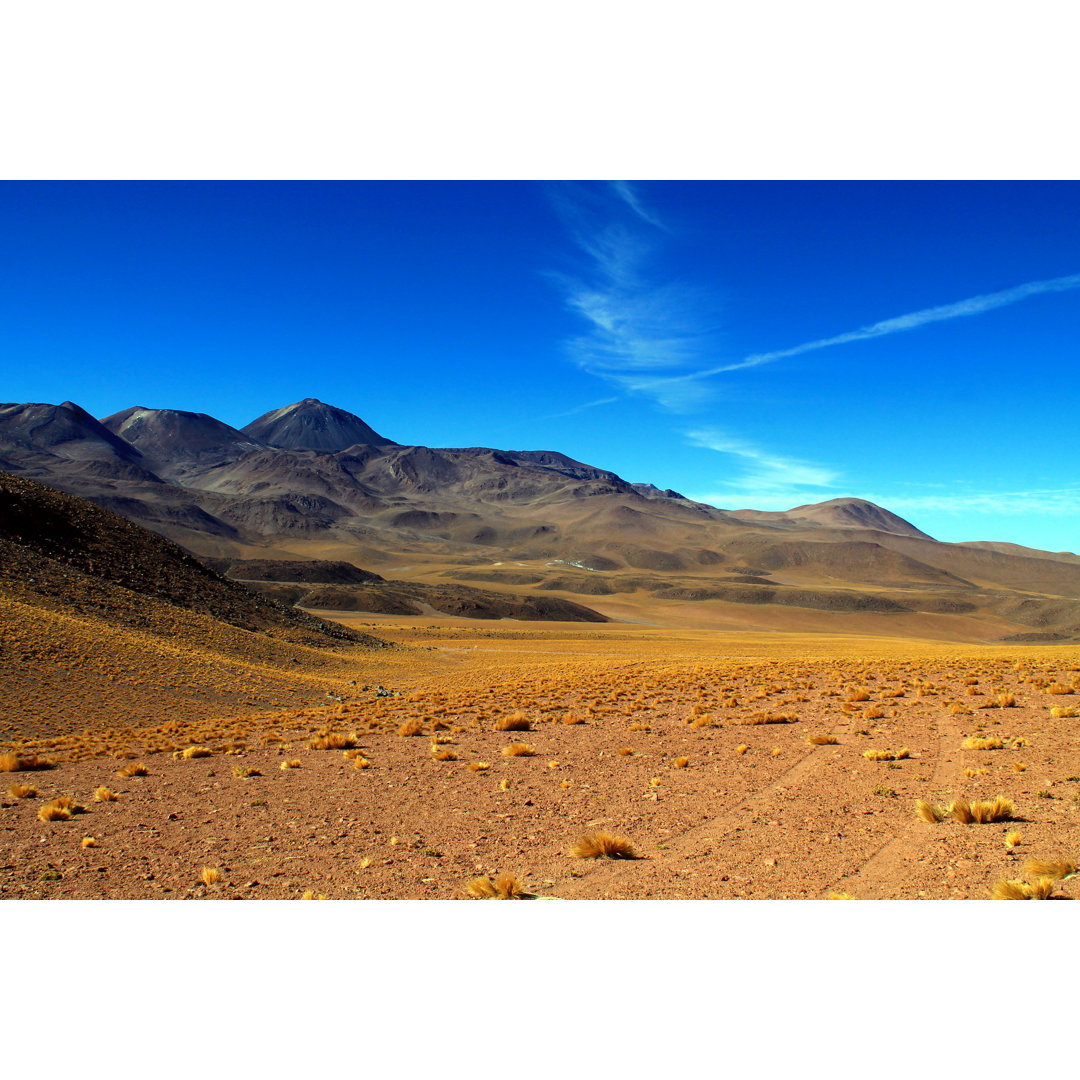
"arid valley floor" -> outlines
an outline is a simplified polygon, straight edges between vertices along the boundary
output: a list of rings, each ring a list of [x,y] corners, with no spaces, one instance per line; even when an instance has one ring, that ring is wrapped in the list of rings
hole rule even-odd
[[[1044,894],[1076,899],[1079,879],[1065,876],[1080,856],[1080,750],[1075,739],[1080,660],[1075,646],[942,644],[865,636],[700,631],[628,625],[536,624],[322,613],[395,645],[381,650],[346,644],[319,650],[275,643],[230,665],[196,649],[121,626],[114,641],[92,621],[78,656],[48,650],[49,635],[34,620],[61,617],[28,607],[8,624],[3,647],[17,674],[10,689],[37,725],[6,723],[0,732],[8,768],[39,755],[56,767],[6,772],[0,816],[0,895],[4,898],[467,898],[471,880],[511,874],[526,893],[566,899],[990,898],[995,882],[1054,880]],[[929,822],[916,814],[917,799],[937,807],[1011,799],[1011,820],[964,824],[953,815]],[[636,859],[575,858],[571,848],[590,829],[627,838]],[[67,702],[50,727],[48,701],[62,700],[65,673],[79,667],[116,692]],[[43,821],[38,811],[60,796],[81,807],[64,820]],[[193,697],[191,671],[218,664],[203,693]],[[122,775],[141,763],[146,775]]]

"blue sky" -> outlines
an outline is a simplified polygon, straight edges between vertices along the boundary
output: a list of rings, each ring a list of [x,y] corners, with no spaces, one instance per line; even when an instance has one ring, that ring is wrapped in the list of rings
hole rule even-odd
[[[4,258],[0,286],[1,398],[11,401],[75,401],[99,417],[134,404],[204,411],[238,427],[270,409],[310,396],[350,409],[383,434],[402,443],[559,450],[579,459],[728,508],[778,509],[848,495],[872,499],[942,540],[996,539],[1054,550],[1080,550],[1080,488],[1070,441],[1080,339],[1080,185],[1066,182],[426,182],[0,183]]]

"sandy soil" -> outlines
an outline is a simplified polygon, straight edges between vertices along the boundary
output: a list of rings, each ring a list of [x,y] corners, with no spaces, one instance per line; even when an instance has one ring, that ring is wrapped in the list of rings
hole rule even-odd
[[[700,633],[633,627],[470,625],[458,620],[373,620],[351,621],[403,647],[376,654],[353,649],[330,655],[322,674],[333,704],[172,719],[168,732],[130,730],[121,752],[103,717],[78,734],[35,732],[4,742],[24,756],[36,749],[57,759],[56,769],[5,774],[0,814],[0,898],[302,898],[455,898],[475,875],[514,874],[530,892],[567,899],[678,898],[986,898],[995,880],[1022,878],[1027,859],[1080,859],[1080,758],[1075,719],[1050,715],[1080,696],[1046,691],[1080,687],[1075,648],[928,645],[884,639]],[[925,823],[914,812],[916,798],[937,803],[998,797],[1014,800],[1017,820],[989,824]],[[591,828],[627,836],[640,857],[632,860],[580,859],[569,854],[575,839]],[[311,749],[318,732],[354,735],[366,769],[337,749]],[[66,821],[39,821],[42,804],[65,794],[87,808]],[[532,730],[498,731],[497,721],[521,712]],[[964,750],[971,736],[1002,739],[1001,750]],[[178,761],[173,754],[188,745],[205,745],[213,755]],[[866,749],[910,752],[898,761],[867,761]],[[150,775],[123,779],[117,771],[137,757]],[[503,756],[514,741],[534,748],[533,756]],[[1057,896],[1077,897],[1079,878],[1060,883]],[[17,799],[8,784],[30,784],[37,794]],[[116,801],[93,800],[101,784],[115,790]],[[418,737],[397,734],[407,720],[420,722]],[[1017,706],[979,709],[1011,693]],[[220,871],[217,884],[202,883],[203,867]],[[838,743],[813,746],[807,738],[827,733]],[[786,721],[750,724],[754,716],[786,717]]]

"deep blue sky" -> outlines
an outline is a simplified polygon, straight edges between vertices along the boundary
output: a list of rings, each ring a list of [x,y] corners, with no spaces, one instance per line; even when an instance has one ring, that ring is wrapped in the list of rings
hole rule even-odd
[[[997,539],[1055,550],[1080,550],[1080,492],[1071,444],[1080,339],[1080,277],[1080,244],[1077,183],[983,182],[459,183],[1,183],[0,398],[10,401],[75,401],[99,417],[135,404],[206,412],[239,427],[272,408],[313,396],[352,411],[400,443],[558,450],[599,466],[729,508],[780,509],[848,494],[873,499],[943,540]],[[890,319],[872,334],[853,333]]]

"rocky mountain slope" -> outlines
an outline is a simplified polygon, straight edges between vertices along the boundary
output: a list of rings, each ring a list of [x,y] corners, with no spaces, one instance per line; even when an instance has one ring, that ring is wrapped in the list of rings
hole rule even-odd
[[[665,618],[738,619],[756,626],[767,611],[868,612],[909,632],[921,619],[928,631],[984,640],[1021,637],[1060,640],[1080,634],[1080,559],[1067,553],[1038,552],[1002,543],[943,544],[882,507],[857,499],[836,499],[779,513],[715,508],[552,452],[403,446],[377,434],[357,416],[307,398],[236,429],[201,413],[129,408],[98,422],[75,405],[0,405],[0,467],[90,499],[172,539],[202,558],[338,561],[414,586],[482,585],[488,593],[560,594],[566,600],[584,597],[604,615],[650,621],[661,607]],[[371,582],[339,585],[354,590],[349,604],[340,590],[329,595],[344,606],[377,605]]]

